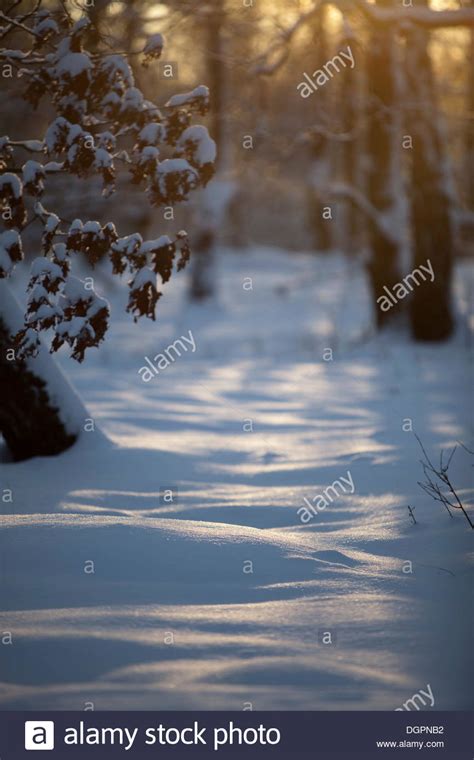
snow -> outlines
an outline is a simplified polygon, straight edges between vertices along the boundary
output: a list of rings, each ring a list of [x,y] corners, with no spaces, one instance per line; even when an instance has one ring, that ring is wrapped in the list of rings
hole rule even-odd
[[[143,52],[147,55],[151,55],[152,54],[156,56],[157,54],[161,53],[164,45],[164,41],[163,36],[159,33],[151,35],[148,39]]]
[[[131,286],[132,290],[138,290],[150,283],[156,289],[157,281],[157,276],[155,272],[148,267],[142,267],[135,275]]]
[[[160,237],[154,240],[150,240],[143,242],[140,248],[140,253],[148,254],[148,253],[157,251],[159,249],[163,248],[172,244],[170,237],[166,235],[161,235]]]
[[[25,140],[24,142],[23,140],[23,145],[29,150],[35,152],[42,152],[44,149],[44,142],[40,140]]]
[[[155,122],[151,122],[142,129],[139,134],[139,139],[140,143],[147,145],[155,145],[161,142],[164,138],[165,129],[163,125],[159,123]]]
[[[129,235],[121,238],[120,238],[112,244],[112,249],[124,255],[129,256],[137,252],[142,244],[142,239],[140,233],[133,233]]]
[[[56,261],[65,262],[69,263],[68,260],[68,252],[65,243],[55,243],[53,246],[53,251],[54,257]]]
[[[201,125],[193,125],[184,130],[178,142],[178,147],[185,146],[188,141],[195,144],[194,157],[198,164],[202,166],[207,163],[214,163],[216,156],[216,144],[209,136],[207,129]]]
[[[74,23],[71,34],[74,36],[81,32],[83,33],[85,31],[91,26],[91,22],[89,18],[84,15]]]
[[[166,159],[160,163],[157,169],[157,173],[161,174],[165,174],[177,172],[192,172],[190,173],[195,174],[194,170],[187,160],[179,158],[173,159]]]
[[[460,27],[466,24],[472,25],[474,19],[474,15],[471,8],[435,10],[425,7],[414,7],[408,22],[418,24],[423,27],[436,29],[437,28]],[[401,27],[408,21],[407,17],[400,8],[396,7],[392,8],[380,8],[370,3],[365,2],[362,0],[358,2],[358,8],[371,19],[379,23],[399,23]]]
[[[174,95],[164,104],[168,107],[178,107],[187,105],[197,99],[209,99],[209,88],[203,85],[199,85],[190,92]]]
[[[86,291],[84,281],[76,277],[69,276],[62,291],[64,297],[69,301],[74,303],[75,302],[88,299],[94,294],[90,291]]]
[[[38,309],[35,311],[34,318],[35,324],[38,320],[41,321],[50,318],[58,314],[58,309],[54,306],[48,303],[45,303],[40,305]]]
[[[3,246],[0,246],[0,273],[6,273],[1,276],[9,275],[13,269],[13,263],[8,253]]]
[[[93,68],[89,55],[82,53],[69,52],[60,58],[56,67],[56,75],[60,77],[66,75],[72,78],[76,77]]]
[[[121,97],[116,93],[110,90],[102,99],[102,104],[105,108],[106,105],[117,105],[117,106],[121,105],[122,101]]]
[[[106,131],[99,133],[95,135],[95,141],[98,147],[111,148],[116,146],[116,138],[114,134],[107,130]]]
[[[136,110],[140,110],[143,106],[143,96],[141,92],[138,88],[134,87],[129,87],[125,92],[123,97],[122,110],[130,109],[135,111]]]
[[[108,309],[109,304],[106,299],[104,299],[99,296],[94,292],[89,294],[89,298],[92,296],[92,300],[89,304],[87,308],[87,317],[89,320],[101,310],[104,309]]]
[[[22,243],[21,238],[17,230],[11,229],[0,233],[0,273],[3,272],[3,276],[9,276],[13,270],[19,253],[20,259],[22,256]]]
[[[107,168],[113,165],[113,160],[111,154],[106,150],[102,148],[97,148],[95,151],[95,155],[94,166],[97,168]]]
[[[71,225],[70,232],[83,230],[82,231],[83,234],[88,234],[99,235],[101,232],[101,225],[98,221],[92,220],[86,222],[81,226],[81,220],[75,220]]]
[[[32,183],[36,182],[38,177],[44,177],[44,172],[43,165],[37,162],[32,160],[28,160],[22,167],[22,175],[24,183]]]
[[[196,210],[200,220],[203,225],[207,224],[212,228],[217,229],[224,223],[226,214],[229,208],[230,203],[236,191],[236,184],[234,180],[223,175],[218,175],[204,188],[199,190],[196,200]]]
[[[44,139],[44,144],[48,153],[50,154],[56,150],[58,142],[60,142],[63,135],[66,136],[72,125],[63,117],[57,117],[48,127]]]
[[[53,172],[58,172],[62,171],[63,167],[63,163],[51,161],[51,162],[46,163],[44,166],[44,170],[49,173]]]
[[[35,374],[44,380],[47,391],[54,405],[60,410],[59,415],[63,422],[68,433],[77,434],[83,427],[88,414],[79,397],[61,371],[59,367],[51,358],[45,346],[41,344],[38,356],[34,359],[28,359],[25,365],[34,367]],[[0,280],[0,301],[2,305],[2,316],[13,335],[23,327],[23,312],[7,284]],[[28,330],[28,338],[36,344],[37,335],[34,331]],[[104,435],[98,430],[97,444],[104,444]],[[0,476],[0,483],[4,482],[5,473],[4,464]]]
[[[32,288],[30,294],[29,298],[29,302],[39,301],[42,299],[48,300],[48,291],[44,287],[44,286],[38,283]]]
[[[7,249],[11,248],[12,246],[16,246],[21,244],[21,239],[19,234],[17,230],[13,229],[3,231],[0,235],[0,245]]]
[[[140,162],[146,162],[152,159],[158,159],[159,155],[159,151],[156,147],[152,146],[146,146],[141,150],[140,157]]]
[[[34,260],[31,264],[30,275],[35,278],[43,274],[47,274],[52,279],[56,279],[63,280],[63,274],[61,268],[56,263],[42,256],[34,259]]]
[[[407,417],[434,457],[459,440],[473,447],[467,414],[470,392],[468,309],[473,280],[472,264],[459,264],[455,292],[461,327],[450,342],[438,346],[415,344],[396,331],[375,336],[365,273],[359,265],[338,255],[320,256],[256,248],[242,252],[218,251],[217,299],[202,308],[186,302],[187,278],[176,277],[165,288],[154,324],[144,319],[136,327],[124,312],[127,291],[112,291],[113,317],[107,341],[80,366],[60,357],[87,404],[96,428],[60,457],[1,464],[0,485],[13,490],[13,503],[2,503],[3,608],[0,631],[11,631],[14,645],[0,647],[0,703],[5,709],[81,709],[92,700],[96,709],[241,709],[250,701],[255,709],[394,709],[427,683],[431,683],[437,710],[471,708],[470,657],[473,628],[468,614],[472,584],[472,535],[460,514],[452,518],[418,488],[420,451],[413,434],[401,428]],[[305,525],[297,517],[299,506],[350,470],[355,486]],[[197,350],[185,352],[149,383],[141,382],[138,368],[191,329]],[[453,478],[466,502],[472,504],[472,458],[462,449],[453,459]],[[322,644],[321,631],[331,631],[334,644]],[[409,519],[407,504],[415,507],[417,526]],[[83,572],[86,562],[93,560],[94,574]],[[413,573],[402,570],[407,560],[413,563]],[[322,358],[330,346],[334,360]],[[254,432],[243,431],[250,419]]]
[[[164,174],[178,172],[182,172],[189,171],[194,174],[195,173],[193,169],[187,160],[178,158],[173,159],[166,159],[160,163],[157,169],[157,173]]]
[[[36,14],[35,19],[34,17],[33,33],[40,37],[46,38],[53,34],[59,34],[59,28],[56,22],[49,12],[49,11],[40,9]]]
[[[25,52],[16,50],[5,49],[1,52],[3,53],[3,57],[7,59],[20,59],[20,60],[26,57],[27,55]]]
[[[57,326],[57,330],[58,334],[62,335],[66,334],[72,338],[76,338],[80,335],[83,330],[90,330],[88,323],[86,318],[82,317],[73,317],[72,319],[62,323]]]
[[[134,83],[134,79],[132,69],[124,57],[116,54],[112,54],[104,57],[100,65],[107,73],[110,79],[111,83],[113,83],[118,74],[128,87],[132,87]]]
[[[60,224],[60,220],[55,213],[49,213],[46,222],[44,226],[44,231],[47,233],[52,233],[57,229]]]
[[[84,132],[82,128],[79,124],[71,124],[68,129],[67,142],[68,145],[71,145],[79,140],[79,138],[84,138],[84,141],[87,138],[92,141],[93,146],[93,139],[91,135]]]
[[[6,188],[11,197],[17,200],[21,199],[22,193],[22,184],[20,179],[14,174],[9,172],[4,172],[0,177],[0,193],[4,191]]]

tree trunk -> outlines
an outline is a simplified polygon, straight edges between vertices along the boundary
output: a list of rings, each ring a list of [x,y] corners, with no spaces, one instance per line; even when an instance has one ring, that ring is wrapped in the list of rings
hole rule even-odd
[[[357,132],[359,127],[359,113],[357,101],[360,96],[356,71],[346,67],[341,73],[341,111],[343,131],[349,137],[340,144],[341,156],[341,165],[343,180],[349,186],[357,188],[359,184],[358,160],[359,156],[359,141]],[[360,215],[353,202],[347,201],[342,203],[342,213],[344,224],[343,246],[346,253],[350,255],[355,253],[359,244]],[[357,42],[355,36],[345,28],[340,41],[340,49],[350,46],[356,60],[362,52],[357,46]]]
[[[367,178],[369,199],[372,205],[393,231],[397,224],[397,212],[400,201],[400,138],[396,113],[398,97],[395,66],[396,66],[394,31],[387,26],[374,24],[367,52],[368,115],[369,119],[368,134],[369,165]],[[396,240],[385,235],[379,224],[369,221],[369,246],[371,253],[369,272],[374,301],[384,293],[384,286],[391,288],[399,279],[399,263],[400,247]],[[396,306],[388,311],[376,310],[377,323],[381,325],[397,310]],[[392,5],[391,0],[378,0],[378,6]]]
[[[213,229],[210,227],[206,229],[201,229],[198,233],[193,235],[192,252],[192,268],[190,282],[190,294],[191,300],[198,301],[202,301],[211,297],[214,293],[213,270],[214,263],[213,258],[215,239],[215,234]]]
[[[434,272],[434,280],[423,282],[414,289],[411,307],[411,324],[414,337],[420,340],[434,341],[446,339],[452,332],[454,326],[451,307],[451,282],[454,241],[454,230],[452,216],[453,191],[441,131],[440,117],[437,111],[435,84],[428,48],[429,34],[421,28],[410,30],[407,39],[407,71],[412,107],[409,111],[410,129],[413,140],[413,148],[411,152],[411,215],[413,246],[413,264],[415,268],[430,261]],[[427,5],[423,0],[417,4]]]
[[[468,67],[467,72],[468,81],[467,88],[467,113],[465,139],[466,171],[466,192],[468,208],[474,211],[474,124],[473,120],[474,110],[474,29],[471,28],[469,35]],[[469,7],[474,8],[474,2],[470,1]]]
[[[217,145],[217,155],[215,164],[217,172],[221,169],[223,164],[224,137],[225,79],[224,64],[223,60],[224,50],[222,35],[225,18],[224,0],[212,0],[210,15],[205,17],[207,42],[206,46],[207,56],[207,75],[211,97],[210,133]],[[192,247],[192,264],[190,290],[190,296],[192,300],[204,300],[211,297],[214,292],[214,281],[213,277],[216,240],[218,230],[212,213],[207,213],[207,209],[201,209],[202,216],[198,211],[195,223],[196,231],[193,236]],[[201,197],[205,198],[208,205],[211,200],[209,192],[204,191]]]
[[[330,182],[331,176],[331,148],[330,141],[316,129],[311,138],[310,150],[311,158],[308,193],[308,213],[314,249],[319,252],[328,252],[332,247],[332,219],[323,218],[324,207],[329,205],[324,195]],[[315,18],[315,22],[312,33],[312,39],[315,54],[313,58],[315,64],[314,69],[318,68],[326,63],[328,56],[328,52],[326,28],[326,20],[327,8],[323,4]],[[316,110],[315,123],[327,128],[327,116],[329,104],[327,91],[323,88],[315,96],[313,103]]]
[[[0,431],[14,460],[22,460],[36,456],[46,456],[59,454],[74,443],[88,418],[85,409],[53,360],[42,345],[38,358],[21,361],[15,359],[11,337],[23,324],[23,313],[5,281],[0,281]]]

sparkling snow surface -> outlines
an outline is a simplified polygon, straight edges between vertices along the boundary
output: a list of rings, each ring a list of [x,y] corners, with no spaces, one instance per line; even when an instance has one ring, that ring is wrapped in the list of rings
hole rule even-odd
[[[450,516],[419,489],[419,449],[413,434],[401,428],[408,418],[434,457],[460,439],[472,447],[468,318],[469,270],[458,273],[457,304],[462,313],[457,336],[445,346],[417,345],[393,331],[374,337],[365,281],[359,267],[342,259],[256,249],[239,255],[224,250],[218,260],[218,298],[203,307],[186,303],[186,276],[179,275],[164,289],[155,324],[144,320],[136,326],[124,311],[126,291],[105,290],[102,276],[97,276],[97,290],[113,303],[113,326],[105,344],[80,366],[60,356],[96,423],[109,435],[110,443],[89,431],[63,456],[0,466],[0,489],[13,489],[13,503],[4,503],[0,545],[3,580],[0,632],[11,631],[13,644],[0,646],[0,703],[4,708],[81,709],[90,701],[98,709],[242,709],[251,702],[254,709],[394,709],[430,683],[437,709],[469,708],[472,679],[472,569],[466,557],[473,547],[473,533],[460,513]],[[142,382],[138,368],[191,329],[197,345],[147,383]],[[296,510],[350,471],[355,493],[342,494],[307,524],[301,524]],[[452,475],[462,497],[472,505],[472,457],[460,449],[452,461]],[[163,502],[164,489],[177,489],[174,503]],[[409,517],[407,505],[415,506],[416,526]],[[333,350],[333,361],[323,360],[327,347]],[[92,559],[95,573],[83,572]],[[330,632],[332,643],[323,643],[324,632]]]

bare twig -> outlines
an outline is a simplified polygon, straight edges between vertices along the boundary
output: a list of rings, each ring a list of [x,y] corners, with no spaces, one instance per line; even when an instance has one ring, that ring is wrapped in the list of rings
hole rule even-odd
[[[429,495],[436,501],[442,503],[448,512],[451,518],[453,518],[453,514],[450,509],[460,509],[468,522],[471,528],[474,529],[474,524],[470,518],[453,485],[448,474],[448,470],[454,455],[458,447],[454,446],[445,464],[444,453],[441,449],[439,467],[436,468],[427,453],[418,435],[415,432],[415,436],[423,453],[424,459],[420,460],[426,480],[422,482],[418,481],[418,485]]]

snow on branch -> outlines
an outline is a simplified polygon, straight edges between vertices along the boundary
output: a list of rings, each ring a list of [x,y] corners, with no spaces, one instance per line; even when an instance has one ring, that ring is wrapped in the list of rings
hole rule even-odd
[[[29,295],[24,327],[15,337],[19,358],[34,355],[39,347],[39,333],[48,329],[54,333],[50,350],[55,351],[64,344],[70,345],[72,358],[82,362],[86,349],[99,345],[107,331],[109,312],[106,302],[71,275],[71,261],[79,254],[92,266],[108,258],[114,275],[130,274],[128,312],[155,319],[155,308],[161,293],[157,288],[158,274],[164,283],[171,277],[177,252],[176,271],[184,268],[190,253],[186,232],[178,232],[173,240],[167,236],[144,242],[139,234],[120,237],[112,221],[104,224],[94,220],[65,220],[40,202],[50,178],[60,172],[79,179],[100,175],[103,182],[103,194],[106,198],[115,192],[116,163],[120,161],[153,206],[171,206],[187,200],[191,191],[207,185],[213,174],[217,147],[204,126],[194,123],[196,113],[204,115],[209,109],[209,89],[202,84],[185,93],[172,96],[163,107],[146,99],[136,84],[127,56],[101,48],[88,50],[90,21],[86,16],[75,21],[64,11],[39,10],[39,2],[36,10],[20,17],[1,12],[0,19],[6,22],[0,39],[9,28],[27,32],[34,40],[32,49],[0,50],[0,57],[23,69],[24,98],[34,110],[47,97],[55,113],[43,136],[25,141],[7,135],[0,138],[0,213],[7,229],[0,234],[0,277],[10,277],[16,263],[23,258],[21,233],[33,220],[42,225],[42,255],[33,262],[28,290]],[[141,52],[143,65],[149,66],[160,57],[165,43],[161,34],[152,35]],[[37,154],[25,162],[24,151]]]
[[[21,239],[17,231],[13,229],[0,233],[0,278],[8,277],[11,273],[16,263],[23,259],[23,255]]]
[[[458,10],[448,10],[436,11],[426,7],[415,6],[381,7],[365,0],[350,0],[370,21],[380,24],[393,24],[411,22],[429,28],[442,28],[464,26],[474,26],[474,10],[469,8],[462,8]],[[342,8],[345,4],[343,0],[335,3]]]
[[[403,6],[382,7],[366,0],[318,0],[315,4],[303,13],[288,27],[280,31],[267,50],[259,56],[252,70],[254,74],[267,75],[273,75],[286,61],[289,54],[289,44],[298,31],[318,13],[323,5],[327,4],[337,7],[342,13],[354,10],[359,10],[369,22],[376,24],[398,24],[413,23],[424,27],[433,29],[464,26],[469,27],[474,26],[474,8],[462,8],[458,10],[446,10],[436,11],[426,7],[414,6],[407,7]]]
[[[10,31],[12,27],[19,29],[37,38],[40,36],[35,29],[31,27],[29,27],[25,24],[7,15],[0,11],[0,20],[7,22],[8,26],[7,27],[8,31]]]
[[[337,199],[338,198],[349,200],[377,227],[383,236],[394,243],[398,243],[398,232],[395,232],[389,222],[389,217],[379,211],[367,198],[363,193],[353,186],[342,182],[337,182],[324,189],[324,192]]]

